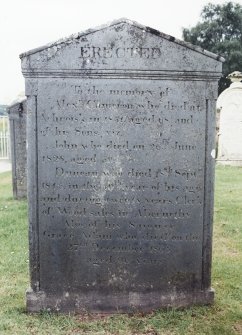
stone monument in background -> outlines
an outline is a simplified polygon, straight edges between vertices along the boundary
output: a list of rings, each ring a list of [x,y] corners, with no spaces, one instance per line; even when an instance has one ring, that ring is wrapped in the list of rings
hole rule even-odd
[[[22,54],[22,71],[25,78],[28,113],[28,167],[31,289],[27,293],[27,311],[35,312],[46,309],[63,312],[116,312],[147,311],[157,308],[171,306],[189,306],[193,304],[208,304],[213,302],[214,294],[210,287],[213,201],[215,130],[215,105],[217,90],[217,82],[221,75],[222,59],[211,53],[129,20],[123,19],[106,26],[87,31]]]
[[[26,103],[26,99],[21,99],[21,101],[16,102],[9,106],[8,110],[10,125],[11,152],[12,170],[12,175],[13,195],[15,199],[27,197],[27,164],[26,141],[26,109],[27,111]]]
[[[219,114],[219,123],[218,146],[218,153],[217,160],[220,164],[229,165],[233,165],[242,166],[242,81],[242,72],[235,71],[227,77],[231,79],[232,83],[229,88],[222,92],[217,101],[217,110]]]

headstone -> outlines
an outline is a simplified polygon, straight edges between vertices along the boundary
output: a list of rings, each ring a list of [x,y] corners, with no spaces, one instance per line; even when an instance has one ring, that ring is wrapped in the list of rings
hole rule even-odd
[[[33,312],[45,309],[64,312],[113,312],[146,311],[161,307],[212,303],[214,295],[210,287],[215,127],[215,104],[218,80],[221,74],[221,59],[215,55],[152,29],[122,18],[110,25],[80,33],[21,55],[23,72],[26,82],[26,94],[28,98],[28,149],[31,289],[27,294],[27,310]]]
[[[11,153],[12,169],[12,176],[13,194],[15,199],[27,197],[27,165],[26,142],[26,112],[27,108],[26,103],[26,99],[22,99],[22,100],[13,104],[8,107],[8,111],[10,124]]]
[[[220,117],[219,127],[218,144],[218,153],[217,162],[221,164],[226,165],[242,166],[242,81],[242,73],[237,71],[236,71],[227,76],[231,79],[232,83],[229,88],[222,92],[219,97],[217,101],[217,109],[219,113]]]

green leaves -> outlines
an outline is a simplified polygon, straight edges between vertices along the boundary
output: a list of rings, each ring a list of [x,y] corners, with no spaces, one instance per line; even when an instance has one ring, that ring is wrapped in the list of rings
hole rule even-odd
[[[231,72],[242,69],[242,6],[238,3],[229,2],[219,5],[208,3],[203,9],[201,15],[201,22],[198,22],[196,26],[190,29],[186,28],[183,29],[183,36],[184,40],[191,43],[199,46],[207,50],[220,55],[224,57],[226,61],[223,66],[223,75],[224,79]],[[220,93],[227,86],[221,85]]]

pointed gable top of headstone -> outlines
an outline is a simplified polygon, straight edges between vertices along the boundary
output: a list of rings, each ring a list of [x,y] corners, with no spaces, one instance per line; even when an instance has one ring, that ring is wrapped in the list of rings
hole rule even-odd
[[[223,58],[192,44],[177,39],[169,35],[160,32],[152,28],[144,26],[136,22],[125,19],[120,19],[108,24],[81,32],[26,52],[21,54],[23,75],[27,76],[30,73],[46,70],[70,69],[74,70],[101,69],[123,69],[139,70],[147,69],[147,64],[150,70],[158,70],[163,71],[168,68],[178,71],[210,71],[214,73],[220,73],[220,62],[224,62]]]
[[[93,28],[88,29],[84,31],[73,34],[65,38],[62,38],[56,41],[52,42],[40,47],[24,52],[20,54],[20,59],[25,57],[42,51],[54,47],[58,47],[64,43],[69,44],[84,37],[84,36],[97,33],[98,31],[102,31],[108,29],[108,28],[117,26],[117,32],[119,31],[118,26],[122,25],[131,26],[135,27],[143,31],[143,33],[148,33],[177,44],[185,47],[195,51],[222,62],[224,62],[224,58],[220,56],[192,44],[178,39],[170,35],[164,33],[157,30],[141,24],[135,21],[124,18],[120,18],[109,23]]]

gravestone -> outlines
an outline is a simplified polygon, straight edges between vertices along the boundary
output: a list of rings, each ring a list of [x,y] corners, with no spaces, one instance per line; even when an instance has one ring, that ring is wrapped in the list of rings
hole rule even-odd
[[[242,73],[237,71],[236,71],[227,76],[231,79],[232,83],[229,88],[228,88],[221,93],[217,101],[217,108],[219,115],[218,152],[217,162],[224,165],[242,166],[242,81]]]
[[[44,309],[65,312],[113,312],[146,311],[161,307],[212,303],[214,295],[210,287],[214,165],[215,109],[217,82],[221,74],[222,58],[152,29],[122,18],[109,25],[87,31],[22,54],[22,71],[26,81],[26,93],[28,100],[28,160],[31,288],[27,293],[27,310],[33,312]]]
[[[11,153],[12,169],[12,175],[13,195],[15,199],[18,199],[27,197],[27,164],[26,141],[26,112],[27,108],[26,103],[26,99],[21,99],[21,101],[14,103],[8,107],[8,111],[10,124]]]

